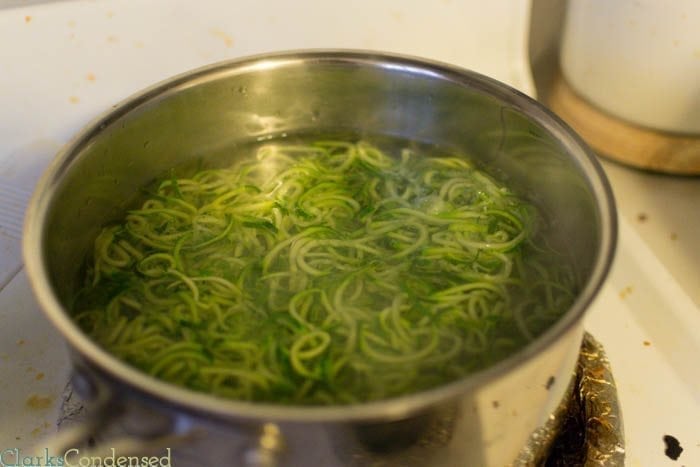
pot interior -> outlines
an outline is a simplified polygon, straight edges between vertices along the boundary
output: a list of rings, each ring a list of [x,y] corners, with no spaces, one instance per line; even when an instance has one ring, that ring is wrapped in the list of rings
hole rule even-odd
[[[332,57],[318,61],[291,57],[257,61],[231,66],[221,65],[170,81],[128,102],[79,137],[61,156],[61,163],[50,181],[52,197],[45,221],[43,252],[51,285],[65,307],[80,283],[80,270],[100,228],[120,218],[135,201],[141,188],[173,168],[203,163],[214,166],[228,165],[237,148],[257,141],[303,135],[345,135],[357,139],[376,140],[398,138],[442,148],[474,158],[481,167],[522,196],[537,204],[548,216],[547,243],[567,251],[579,277],[587,279],[600,257],[602,217],[591,180],[595,175],[577,143],[543,115],[543,111],[504,86],[478,75],[460,75],[450,69],[432,68],[409,62],[372,60],[366,57]]]

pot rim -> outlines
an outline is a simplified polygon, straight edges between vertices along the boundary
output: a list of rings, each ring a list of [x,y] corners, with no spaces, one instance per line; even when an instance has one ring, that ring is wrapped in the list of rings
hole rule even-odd
[[[266,53],[223,61],[185,72],[160,82],[127,98],[92,121],[61,149],[42,176],[28,205],[23,232],[23,254],[28,276],[36,297],[44,313],[78,354],[113,380],[135,389],[150,398],[166,402],[187,410],[225,418],[270,419],[281,421],[308,422],[362,421],[395,419],[417,412],[439,402],[449,400],[492,381],[543,353],[579,323],[604,282],[613,262],[617,239],[617,214],[612,190],[603,170],[594,153],[571,128],[537,101],[496,80],[467,69],[432,60],[399,54],[350,49],[312,49]],[[350,405],[298,406],[229,400],[198,392],[157,379],[127,364],[100,347],[77,326],[61,304],[49,284],[49,275],[42,253],[42,247],[46,216],[51,206],[56,186],[73,160],[94,137],[117,120],[147,103],[203,82],[237,74],[293,65],[304,62],[335,62],[349,65],[396,68],[478,89],[521,110],[555,136],[574,158],[590,187],[600,216],[600,243],[589,278],[572,306],[558,321],[525,347],[496,364],[457,380],[428,390],[399,397]]]

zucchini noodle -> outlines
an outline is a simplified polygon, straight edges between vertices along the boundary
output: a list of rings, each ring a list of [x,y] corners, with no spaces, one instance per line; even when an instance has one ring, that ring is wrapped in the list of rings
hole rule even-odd
[[[225,398],[286,404],[349,404],[398,396],[448,383],[496,362],[531,341],[569,308],[577,291],[575,275],[560,255],[538,240],[542,221],[536,208],[461,157],[423,154],[406,148],[393,155],[365,142],[319,141],[312,144],[262,145],[230,168],[201,170],[189,177],[164,177],[138,208],[127,212],[122,223],[104,228],[95,241],[83,287],[76,295],[73,309],[76,322],[104,348],[154,377]]]

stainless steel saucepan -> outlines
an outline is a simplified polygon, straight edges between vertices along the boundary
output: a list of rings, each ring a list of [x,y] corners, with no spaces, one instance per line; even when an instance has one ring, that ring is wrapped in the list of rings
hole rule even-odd
[[[513,462],[530,435],[547,420],[570,384],[583,332],[582,318],[603,284],[615,253],[616,215],[612,194],[603,172],[591,151],[563,122],[532,99],[492,79],[452,66],[408,57],[362,51],[324,50],[270,54],[220,63],[169,79],[121,103],[89,126],[61,151],[41,180],[28,209],[24,237],[24,254],[28,274],[42,309],[65,338],[74,362],[74,385],[93,406],[81,427],[61,434],[52,446],[77,447],[89,437],[117,433],[102,445],[130,452],[173,448],[173,465],[251,465],[310,466],[372,465],[439,466],[502,466]],[[101,226],[120,217],[139,189],[157,176],[196,157],[225,157],[235,145],[300,133],[392,136],[453,149],[477,159],[490,173],[547,211],[551,223],[548,241],[567,251],[583,285],[572,306],[552,327],[520,351],[486,370],[431,390],[394,399],[348,406],[299,407],[225,400],[165,383],[133,368],[106,352],[81,331],[67,312],[86,254]]]

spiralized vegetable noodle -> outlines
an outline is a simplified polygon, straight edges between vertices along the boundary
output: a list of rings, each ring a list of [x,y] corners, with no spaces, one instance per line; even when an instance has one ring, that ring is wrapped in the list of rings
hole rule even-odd
[[[312,144],[264,145],[229,168],[202,170],[189,177],[165,177],[139,208],[129,211],[122,223],[105,227],[95,242],[84,288],[75,296],[74,317],[81,327],[108,351],[157,378],[226,398],[289,404],[346,404],[387,398],[423,390],[461,378],[511,354],[542,332],[570,306],[577,290],[575,277],[560,256],[537,239],[543,221],[535,208],[461,157],[402,150],[393,155],[365,142],[321,141]]]

